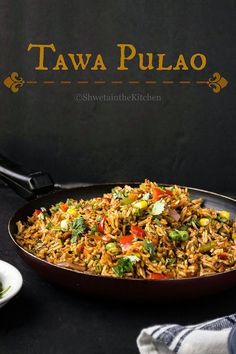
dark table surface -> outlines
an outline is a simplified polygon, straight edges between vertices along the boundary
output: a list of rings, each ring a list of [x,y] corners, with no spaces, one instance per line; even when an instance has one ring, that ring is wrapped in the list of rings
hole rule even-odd
[[[26,202],[16,195],[10,189],[0,186],[0,259],[10,262],[18,268],[23,276],[24,282],[23,287],[19,294],[4,307],[0,311],[0,354],[72,354],[76,353],[85,354],[118,354],[122,353],[137,354],[136,338],[142,328],[155,324],[166,323],[192,324],[220,316],[230,314],[235,312],[236,287],[218,294],[195,300],[163,304],[124,302],[105,299],[90,298],[53,285],[40,278],[33,270],[29,268],[17,254],[7,231],[7,224],[10,216]]]

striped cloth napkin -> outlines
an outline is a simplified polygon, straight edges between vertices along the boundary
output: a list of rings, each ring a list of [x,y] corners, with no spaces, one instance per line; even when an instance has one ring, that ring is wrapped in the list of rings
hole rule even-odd
[[[153,326],[142,330],[137,339],[137,343],[140,354],[170,354],[174,353],[183,354],[236,354],[233,348],[236,348],[236,327],[232,328],[236,323],[236,314],[201,323],[196,325],[184,326],[174,324]]]

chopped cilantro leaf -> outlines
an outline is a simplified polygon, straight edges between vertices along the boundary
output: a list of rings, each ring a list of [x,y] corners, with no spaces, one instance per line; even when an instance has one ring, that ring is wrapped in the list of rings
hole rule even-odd
[[[156,251],[156,247],[154,246],[152,242],[145,239],[144,238],[143,244],[144,242],[144,248],[150,255],[152,257],[154,256]]]
[[[113,188],[112,191],[112,198],[115,199],[124,199],[122,198],[127,197],[128,193],[128,192],[125,191],[121,189],[122,190],[115,188]]]
[[[51,228],[52,230],[52,228],[54,225],[51,221],[47,224],[46,229],[50,230]]]
[[[116,266],[112,268],[117,277],[123,277],[125,273],[128,273],[133,271],[133,265],[140,260],[139,259],[137,256],[127,256],[119,259]]]
[[[83,217],[81,216],[80,216],[72,222],[71,226],[72,230],[71,243],[73,243],[77,242],[79,235],[83,234],[87,228]]]
[[[54,205],[50,208],[50,212],[52,213],[56,213],[59,209],[61,203],[58,203]]]

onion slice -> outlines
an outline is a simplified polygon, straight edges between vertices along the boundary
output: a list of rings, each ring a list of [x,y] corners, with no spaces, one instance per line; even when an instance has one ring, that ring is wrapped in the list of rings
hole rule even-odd
[[[70,262],[63,262],[55,264],[60,267],[70,268],[71,269],[79,271],[85,271],[86,269],[86,267],[82,265],[77,264]]]
[[[170,208],[168,208],[168,215],[174,219],[174,220],[178,222],[180,218],[180,214],[175,210]]]

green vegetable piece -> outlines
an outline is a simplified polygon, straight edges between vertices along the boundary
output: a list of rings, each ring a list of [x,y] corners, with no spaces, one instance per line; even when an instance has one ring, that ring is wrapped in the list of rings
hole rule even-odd
[[[47,224],[46,229],[48,229],[49,230],[53,228],[54,225],[51,221]]]
[[[120,190],[113,188],[112,191],[112,198],[115,199],[124,199],[122,198],[127,197],[127,192],[126,192],[122,190]]]
[[[105,249],[111,253],[115,255],[116,255],[120,253],[120,250],[118,246],[115,242],[111,242],[107,244],[106,243]]]
[[[209,252],[212,248],[216,247],[216,243],[215,241],[211,241],[209,242],[201,245],[201,246],[199,250],[201,253],[205,253]]]
[[[97,231],[97,225],[94,225],[91,229],[91,234],[94,235]]]
[[[57,212],[59,209],[61,203],[58,203],[54,205],[50,208],[50,212],[53,213]]]
[[[127,197],[125,199],[124,197],[121,201],[121,204],[124,205],[128,205],[134,202],[135,201]]]
[[[176,258],[174,257],[169,257],[167,258],[166,259],[166,265],[173,266],[176,262]]]
[[[187,231],[188,229],[188,225],[183,225],[178,229],[181,231]]]
[[[133,271],[133,265],[140,259],[136,256],[127,256],[119,259],[116,266],[114,267],[113,268],[113,272],[119,277],[123,277],[125,273],[128,273]]]
[[[133,208],[132,213],[133,215],[137,217],[141,217],[142,215],[142,210],[137,208]]]
[[[71,206],[75,204],[75,200],[71,198],[67,198],[66,203],[68,206]]]
[[[184,241],[185,241],[189,238],[189,234],[188,231],[183,230],[179,230],[175,229],[176,230],[172,230],[169,234],[170,239],[177,242]]]
[[[98,274],[100,274],[102,270],[102,265],[98,262],[96,265],[95,269],[95,273]]]
[[[153,219],[153,221],[156,225],[161,226],[160,220],[160,216],[154,216]]]
[[[156,248],[151,241],[149,241],[145,239],[144,238],[143,244],[144,242],[144,249],[152,256],[150,257],[154,257],[156,252]]]
[[[217,219],[219,222],[224,223],[228,223],[229,220],[225,218],[218,216]]]
[[[74,232],[74,235],[72,230],[71,243],[76,243],[78,239],[78,234],[75,234]]]
[[[72,230],[71,243],[76,243],[78,239],[79,235],[83,234],[85,232],[87,227],[86,226],[84,218],[81,216],[80,216],[72,222],[71,226]]]

